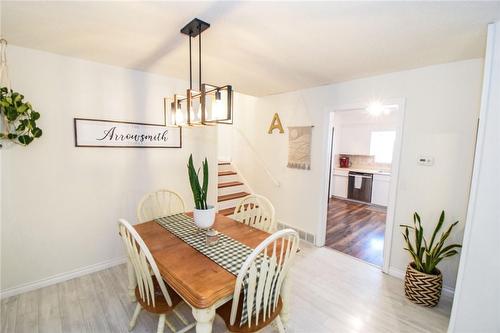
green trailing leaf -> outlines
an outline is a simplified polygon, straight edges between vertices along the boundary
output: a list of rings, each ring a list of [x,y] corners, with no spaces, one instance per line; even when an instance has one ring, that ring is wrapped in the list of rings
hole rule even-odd
[[[17,112],[16,108],[10,106],[6,108],[5,114],[9,122],[15,122],[19,115]]]
[[[34,111],[30,103],[25,101],[23,95],[17,92],[10,90],[10,91],[5,87],[0,87],[0,121],[2,121],[4,126],[4,132],[0,134],[0,139],[6,139],[22,145],[27,145],[37,138],[41,137],[43,133],[41,129],[37,127],[36,122],[40,117],[40,113]]]
[[[35,138],[39,138],[42,134],[42,130],[41,129],[37,127],[38,128],[34,128],[31,132],[32,134]]]
[[[18,137],[19,142],[24,145],[28,145],[33,139],[31,136],[27,135],[23,135]]]
[[[26,127],[26,125],[22,123],[20,123],[16,129],[16,131],[24,131]]]
[[[29,109],[27,105],[25,104],[23,105],[22,105],[19,107],[18,107],[16,111],[19,113],[23,113],[27,111]]]
[[[423,228],[420,216],[415,212],[413,215],[413,226],[403,224],[399,225],[404,229],[403,236],[406,246],[404,248],[410,255],[414,263],[417,270],[429,274],[435,273],[437,264],[445,258],[458,254],[457,248],[462,248],[460,244],[445,245],[446,241],[450,235],[453,229],[459,222],[457,221],[453,223],[437,238],[438,233],[444,225],[445,217],[444,211],[443,210],[435,227],[429,243],[425,237]],[[413,237],[411,239],[410,230],[414,233]]]

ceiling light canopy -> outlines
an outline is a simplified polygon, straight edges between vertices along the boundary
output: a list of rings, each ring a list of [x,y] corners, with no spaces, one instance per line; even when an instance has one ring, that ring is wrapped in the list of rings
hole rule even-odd
[[[210,24],[199,19],[195,18],[179,31],[189,37],[189,69],[190,85],[186,92],[186,95],[181,95],[175,94],[173,98],[167,99],[165,104],[168,124],[180,126],[205,125],[219,123],[232,124],[233,98],[233,93],[231,85],[218,86],[206,83],[202,83],[202,33],[210,27]],[[199,83],[198,90],[193,89],[192,70],[192,39],[198,37],[198,65]]]

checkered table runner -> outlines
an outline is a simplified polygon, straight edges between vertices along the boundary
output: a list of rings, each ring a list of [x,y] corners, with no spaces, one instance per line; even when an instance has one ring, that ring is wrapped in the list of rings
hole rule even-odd
[[[196,227],[192,218],[182,213],[156,219],[155,221],[163,227],[188,244],[234,275],[237,276],[241,267],[248,256],[252,253],[253,249],[237,241],[226,235],[219,233],[220,238],[217,244],[211,245],[206,245],[206,234]],[[246,299],[247,297],[246,278],[244,284],[244,294],[242,314],[240,325],[243,325],[248,322],[247,304]],[[256,260],[257,268],[260,272],[260,260]],[[254,305],[253,309],[257,308]]]

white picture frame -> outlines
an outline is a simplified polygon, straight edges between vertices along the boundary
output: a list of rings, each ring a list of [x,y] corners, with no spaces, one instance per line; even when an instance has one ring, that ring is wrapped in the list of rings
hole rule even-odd
[[[169,126],[161,124],[153,124],[119,121],[94,119],[80,118],[74,118],[74,131],[75,147],[92,147],[115,148],[182,148],[182,128],[177,126]]]

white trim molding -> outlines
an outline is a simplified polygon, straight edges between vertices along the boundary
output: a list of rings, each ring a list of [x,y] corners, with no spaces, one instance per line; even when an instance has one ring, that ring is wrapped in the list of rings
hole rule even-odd
[[[394,147],[389,199],[387,208],[386,223],[384,238],[383,263],[382,270],[385,273],[389,273],[393,235],[393,231],[395,223],[395,210],[397,202],[399,183],[399,174],[400,160],[403,143],[403,136],[406,105],[406,97],[400,97],[398,98],[387,98],[383,100],[383,105],[397,105],[399,114],[399,119]],[[332,157],[332,127],[328,126],[323,132],[322,140],[327,143],[324,155],[328,157],[324,162],[323,187],[320,211],[320,221],[315,237],[315,245],[319,247],[325,246],[328,205],[328,199],[331,195],[328,193],[330,174],[330,165]],[[336,106],[328,109],[329,112],[325,112],[324,122],[330,125],[330,119],[331,113],[361,110],[366,108],[367,103],[356,103]]]
[[[25,283],[20,285],[4,289],[0,291],[0,299],[6,298],[30,291],[42,288],[82,276],[86,275],[112,267],[122,264],[126,262],[126,257],[120,257],[118,258],[110,259],[102,262],[79,268],[66,272],[57,274],[37,281]]]
[[[498,284],[500,273],[498,262],[498,207],[498,173],[500,162],[498,155],[498,146],[500,122],[499,110],[500,102],[499,88],[500,84],[500,21],[488,25],[481,102],[473,172],[459,267],[456,285],[456,297],[453,303],[448,330],[449,333],[474,331],[481,332],[498,332],[500,326],[499,311],[500,303],[499,299],[500,289]],[[489,264],[484,265],[483,260]]]

